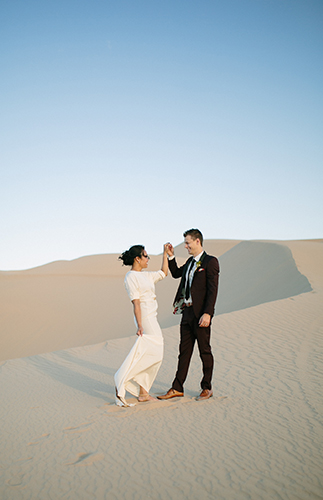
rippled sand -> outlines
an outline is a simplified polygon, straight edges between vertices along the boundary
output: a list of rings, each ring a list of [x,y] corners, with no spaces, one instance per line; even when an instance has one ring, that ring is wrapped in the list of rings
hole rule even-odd
[[[215,360],[215,370],[213,380],[214,398],[203,402],[195,402],[201,376],[201,364],[196,351],[193,357],[184,397],[164,402],[141,403],[127,409],[114,406],[113,375],[134,342],[134,336],[106,335],[107,341],[22,358],[3,361],[0,367],[1,415],[0,500],[69,499],[239,499],[304,499],[323,498],[322,472],[323,410],[322,376],[323,372],[323,246],[321,242],[237,242],[224,248],[223,243],[214,241],[207,244],[223,248],[221,282],[223,293],[213,325],[212,343]],[[169,389],[176,368],[179,327],[175,325],[163,329],[166,356],[151,392],[156,395]],[[168,279],[160,295],[161,308],[170,307],[168,287],[174,287],[175,280]],[[125,301],[127,321],[132,322],[130,305]],[[152,263],[157,270],[160,258]],[[164,322],[173,318],[165,313]],[[239,280],[239,263],[243,263]],[[43,335],[50,337],[48,327]],[[230,310],[230,279],[232,297]],[[130,396],[128,402],[137,401]],[[122,282],[122,275],[115,278]]]

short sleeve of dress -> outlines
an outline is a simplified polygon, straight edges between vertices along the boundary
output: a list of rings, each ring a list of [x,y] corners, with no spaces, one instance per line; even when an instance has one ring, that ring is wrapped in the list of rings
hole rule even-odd
[[[165,278],[166,277],[165,273],[161,270],[160,270],[156,272],[151,272],[151,274],[153,278],[153,282],[156,283],[161,280]]]
[[[136,299],[140,299],[139,285],[138,284],[136,280],[133,276],[132,274],[127,274],[124,281],[126,290],[131,301],[135,300]]]

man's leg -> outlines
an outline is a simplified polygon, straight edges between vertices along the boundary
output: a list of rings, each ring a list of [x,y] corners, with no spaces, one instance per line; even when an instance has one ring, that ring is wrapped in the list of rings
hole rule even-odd
[[[211,382],[212,378],[214,361],[210,344],[211,325],[208,327],[199,327],[197,321],[196,328],[196,334],[198,345],[200,357],[202,361],[203,369],[203,378],[201,382],[201,386],[202,390],[206,389],[211,390],[212,387]]]
[[[194,347],[195,342],[194,329],[194,318],[193,307],[184,309],[181,323],[180,328],[180,341],[177,371],[172,386],[173,389],[180,392],[184,392],[183,386],[187,376],[188,370]]]

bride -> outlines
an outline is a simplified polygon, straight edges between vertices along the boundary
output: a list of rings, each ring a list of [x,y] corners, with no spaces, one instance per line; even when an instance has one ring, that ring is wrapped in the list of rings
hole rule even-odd
[[[134,309],[134,316],[138,337],[134,345],[114,377],[116,392],[116,405],[125,407],[132,406],[126,402],[125,397],[126,391],[137,397],[139,402],[157,400],[148,394],[161,364],[163,356],[163,339],[161,329],[157,321],[157,304],[154,284],[166,277],[168,269],[167,249],[169,245],[165,243],[161,270],[154,272],[143,272],[148,266],[149,257],[144,246],[140,245],[133,246],[119,257],[123,264],[131,266],[131,270],[125,275],[125,286]]]

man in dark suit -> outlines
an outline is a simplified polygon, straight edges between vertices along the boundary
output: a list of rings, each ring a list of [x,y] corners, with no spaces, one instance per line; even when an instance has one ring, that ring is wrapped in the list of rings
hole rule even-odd
[[[180,329],[180,342],[177,371],[171,389],[165,394],[157,397],[162,400],[185,395],[183,386],[186,379],[196,339],[203,367],[203,378],[201,382],[202,391],[197,399],[202,400],[212,397],[213,393],[211,383],[213,368],[213,357],[210,344],[211,321],[213,317],[218,288],[219,266],[217,258],[206,254],[203,249],[203,235],[198,229],[190,229],[184,233],[185,247],[191,256],[182,267],[178,267],[175,257],[173,247],[169,242],[168,247],[169,268],[173,277],[181,279],[174,301],[174,314],[182,313]]]

